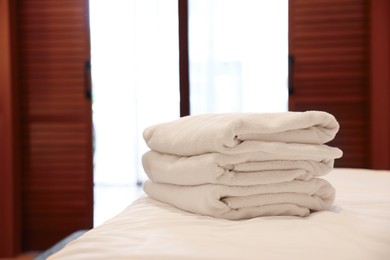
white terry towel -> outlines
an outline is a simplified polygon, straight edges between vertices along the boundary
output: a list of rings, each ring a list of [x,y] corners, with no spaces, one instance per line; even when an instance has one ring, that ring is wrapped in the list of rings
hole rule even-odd
[[[327,210],[333,202],[335,197],[335,190],[327,181],[319,178],[315,178],[308,181],[293,181],[281,183],[249,186],[231,186],[210,184],[194,186],[185,186],[170,184],[165,184],[155,183],[149,180],[145,182],[144,187],[145,192],[153,199],[172,205],[180,209],[197,214],[232,220],[246,219],[263,216],[297,216],[304,217],[309,215],[313,211],[318,211]]]
[[[333,139],[339,129],[339,125],[334,116],[328,113],[320,111],[307,111],[305,112],[258,113],[236,113],[195,115],[183,117],[174,121],[159,124],[146,128],[143,133],[144,139],[149,148],[158,152],[174,154],[183,156],[196,155],[212,152],[217,152],[234,154],[247,151],[250,149],[256,149],[253,142],[248,148],[247,141],[266,141],[292,143],[323,144]]]
[[[339,149],[325,145],[293,144],[264,142],[260,147],[262,150],[255,152],[236,154],[232,155],[217,153],[209,153],[193,156],[181,156],[161,153],[151,150],[145,153],[142,158],[143,167],[150,180],[161,183],[166,183],[182,185],[197,185],[210,183],[239,186],[273,183],[290,181],[295,179],[300,180],[308,180],[314,177],[325,175],[333,169],[334,159],[341,157],[342,153]]]

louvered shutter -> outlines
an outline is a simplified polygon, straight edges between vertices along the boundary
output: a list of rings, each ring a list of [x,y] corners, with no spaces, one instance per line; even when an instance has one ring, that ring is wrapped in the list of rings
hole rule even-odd
[[[21,84],[22,96],[23,169],[22,178],[23,205],[22,228],[23,250],[39,250],[46,249],[76,230],[91,228],[93,224],[92,130],[91,102],[85,94],[89,87],[88,62],[90,53],[87,0],[20,0],[18,6]]]
[[[293,60],[290,73],[292,88],[292,92],[289,98],[289,109],[294,111],[315,110],[323,110],[334,114],[340,123],[341,127],[336,139],[328,145],[340,147],[344,152],[344,156],[335,163],[337,167],[369,167],[370,160],[369,133],[369,63],[369,44],[368,3],[364,0],[289,0],[289,52]]]

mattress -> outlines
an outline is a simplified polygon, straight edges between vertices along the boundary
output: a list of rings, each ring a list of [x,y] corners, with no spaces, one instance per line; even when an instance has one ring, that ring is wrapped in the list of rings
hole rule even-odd
[[[89,231],[67,245],[48,259],[168,259],[324,259],[390,259],[390,171],[381,171],[361,169],[346,169],[336,168],[325,177],[336,189],[336,199],[330,210],[313,213],[307,217],[284,217],[280,216],[262,217],[236,221],[220,219],[188,213],[143,195],[119,214]]]

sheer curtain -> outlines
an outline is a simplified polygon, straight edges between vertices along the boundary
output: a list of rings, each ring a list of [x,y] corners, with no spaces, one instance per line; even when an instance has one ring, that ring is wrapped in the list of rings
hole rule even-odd
[[[119,211],[129,204],[134,196],[133,192],[137,182],[141,182],[146,178],[141,163],[141,156],[147,149],[142,137],[142,132],[148,125],[179,118],[179,98],[178,37],[177,0],[90,0],[91,53],[93,90],[93,122],[95,134],[94,171],[95,195],[95,224],[99,224],[105,219]]]
[[[288,0],[268,1],[240,0],[189,0],[189,48],[190,70],[190,92],[191,114],[214,112],[270,112],[287,111],[288,105],[287,79],[288,75]]]
[[[141,156],[147,149],[142,137],[142,131],[149,125],[176,119],[180,116],[179,102],[178,0],[90,0],[91,49],[93,92],[93,120],[95,135],[94,172],[95,194],[95,226],[126,207],[136,196],[134,189],[137,183],[146,179],[141,163]],[[189,0],[189,29],[191,113],[241,111],[274,111],[287,110],[287,0],[274,1],[236,0]]]
[[[93,87],[93,110],[96,142],[95,157],[95,182],[116,183],[129,183],[136,182],[134,172],[139,172],[139,155],[144,149],[142,137],[142,130],[150,124],[179,117],[179,94],[177,16],[177,0],[109,0],[90,0],[91,24],[91,47]]]

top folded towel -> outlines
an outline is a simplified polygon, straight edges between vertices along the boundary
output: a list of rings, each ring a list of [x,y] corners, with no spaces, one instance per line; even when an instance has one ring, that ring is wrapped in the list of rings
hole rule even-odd
[[[339,129],[339,125],[334,116],[326,112],[318,111],[307,111],[305,112],[258,113],[235,113],[194,115],[183,117],[174,121],[159,124],[151,126],[145,129],[143,135],[145,141],[149,148],[158,152],[186,156],[198,155],[211,152],[230,153],[230,154],[242,151],[238,146],[245,146],[245,141],[263,141],[312,144],[323,144],[333,139]],[[256,149],[252,147],[249,149]]]

